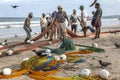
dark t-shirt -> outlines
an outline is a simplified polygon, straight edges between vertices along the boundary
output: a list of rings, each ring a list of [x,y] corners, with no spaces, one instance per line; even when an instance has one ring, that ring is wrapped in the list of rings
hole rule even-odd
[[[65,22],[65,18],[67,18],[67,15],[65,11],[61,11],[63,12],[57,12],[56,15],[56,20],[59,22],[57,23],[61,23]]]
[[[101,20],[102,14],[102,9],[100,8],[98,8],[95,13],[93,17],[93,20],[96,20],[98,16]]]

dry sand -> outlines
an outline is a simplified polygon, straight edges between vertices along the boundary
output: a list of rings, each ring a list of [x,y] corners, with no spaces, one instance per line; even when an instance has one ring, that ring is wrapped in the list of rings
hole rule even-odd
[[[105,49],[105,52],[103,53],[95,53],[95,52],[91,54],[85,55],[81,55],[85,60],[85,62],[83,63],[78,63],[74,65],[72,64],[74,63],[68,63],[66,62],[65,64],[61,65],[61,70],[56,74],[54,75],[57,76],[62,77],[66,77],[71,76],[78,75],[81,69],[86,68],[90,69],[92,72],[92,74],[98,74],[98,72],[103,68],[101,68],[99,63],[98,62],[99,58],[100,59],[104,61],[110,62],[113,63],[109,66],[105,68],[111,73],[109,74],[111,74],[109,79],[112,80],[120,80],[120,48],[116,48],[114,44],[115,43],[116,43],[120,44],[120,33],[115,33],[117,34],[111,33],[107,34],[100,35],[102,36],[98,39],[93,40],[91,39],[95,36],[85,37],[87,38],[81,38],[75,39],[73,40],[75,44],[79,44],[91,46],[93,42],[94,43],[97,43],[99,48],[101,48]],[[2,70],[2,68],[9,67],[13,69],[17,69],[19,68],[21,63],[23,59],[24,58],[28,57],[29,58],[35,55],[36,54],[31,51],[24,51],[26,52],[22,52],[21,54],[10,56],[0,58],[0,70]],[[19,37],[19,36],[15,38],[9,38],[8,41],[9,44],[13,44],[18,43],[24,40],[25,39],[22,39],[26,37]],[[7,79],[8,80],[35,80],[30,78],[26,75],[23,75],[15,78]],[[119,28],[120,30],[120,27],[115,28],[115,27],[113,28],[108,28],[110,29],[106,28],[102,29],[102,31],[107,31],[111,30],[115,29],[114,30]],[[55,48],[57,47],[59,43],[54,44],[47,46],[49,47]],[[2,42],[5,39],[1,39],[0,41]],[[0,79],[1,80],[7,80],[5,79]],[[76,48],[78,48],[77,46]],[[39,49],[38,47],[37,49]],[[67,66],[67,70],[66,68]]]

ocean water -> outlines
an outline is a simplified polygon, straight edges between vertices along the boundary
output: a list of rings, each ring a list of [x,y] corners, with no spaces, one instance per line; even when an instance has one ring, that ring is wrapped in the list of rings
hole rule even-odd
[[[23,17],[1,17],[0,20],[0,38],[13,37],[16,35],[22,35],[20,36],[25,35],[26,35],[25,30],[24,32],[23,26],[25,18]],[[120,25],[120,20],[117,18],[111,17],[107,17],[109,18],[103,18],[102,21],[102,27],[105,27],[118,26]],[[41,32],[40,23],[39,25],[40,21],[38,20],[40,20],[37,16],[35,19],[34,17],[31,21],[32,34],[36,33],[40,33]],[[78,22],[78,29],[81,29],[81,27]],[[87,25],[89,25],[90,27],[91,23],[89,20]]]

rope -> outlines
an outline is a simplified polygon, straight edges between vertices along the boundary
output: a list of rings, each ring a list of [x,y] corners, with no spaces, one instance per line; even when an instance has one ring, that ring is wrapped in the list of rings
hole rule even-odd
[[[16,72],[15,70],[13,74],[4,76],[5,75],[0,74],[0,79],[11,78],[17,77],[24,74],[25,73],[29,71],[27,70],[16,70]]]
[[[87,48],[82,50],[90,50],[98,53],[102,53],[106,51],[105,50],[100,48],[96,48],[91,46],[87,46],[83,45],[75,44],[75,46],[85,47]]]

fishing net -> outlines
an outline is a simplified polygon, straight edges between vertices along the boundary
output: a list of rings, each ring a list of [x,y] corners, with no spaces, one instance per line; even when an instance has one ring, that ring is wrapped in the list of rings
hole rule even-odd
[[[90,46],[81,45],[77,44],[74,45],[77,46],[84,47],[86,48],[81,50],[90,50],[98,53],[102,53],[106,51],[103,49]]]

